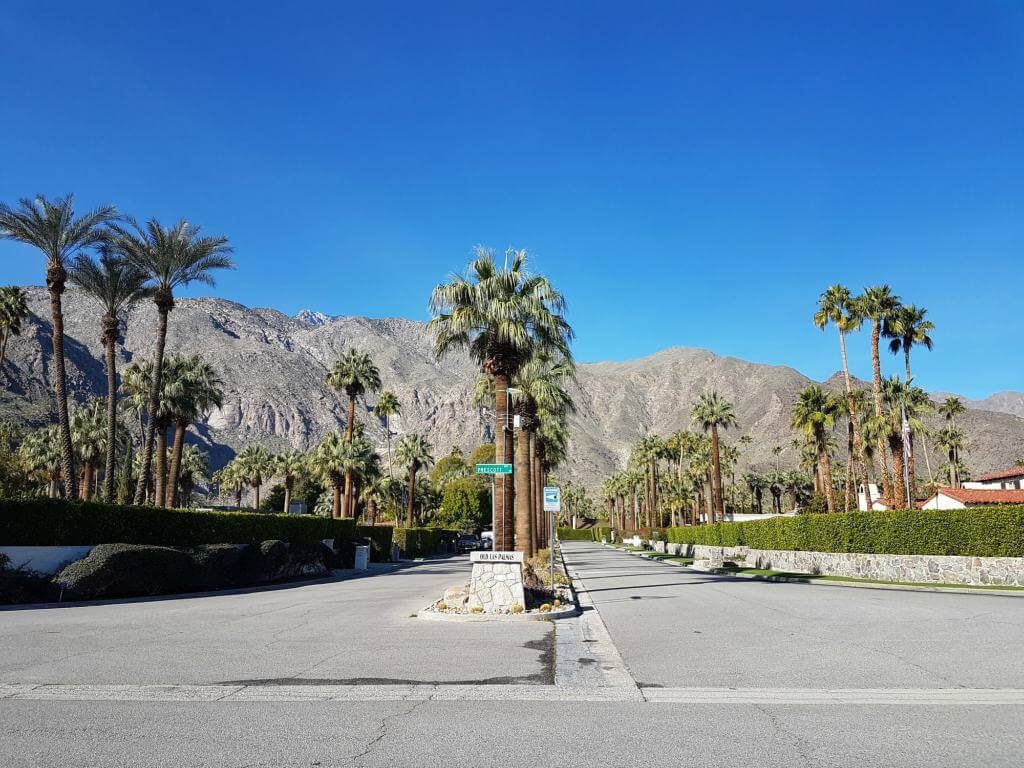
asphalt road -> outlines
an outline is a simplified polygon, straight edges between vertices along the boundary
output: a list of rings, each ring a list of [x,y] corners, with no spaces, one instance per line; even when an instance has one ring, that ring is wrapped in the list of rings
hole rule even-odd
[[[1024,688],[1024,597],[847,588],[823,584],[775,583],[698,573],[590,544],[571,542],[563,544],[571,570],[577,571],[633,677],[641,685],[706,687],[977,688]]]
[[[738,766],[1018,766],[1022,763],[1024,599],[857,590],[814,585],[761,584],[694,575],[587,544],[567,543],[567,559],[582,579],[585,613],[578,619],[536,624],[430,622],[408,616],[469,574],[465,558],[423,563],[367,578],[229,595],[0,612],[0,766],[26,766],[473,766]],[[556,636],[555,675],[551,668],[552,631]]]

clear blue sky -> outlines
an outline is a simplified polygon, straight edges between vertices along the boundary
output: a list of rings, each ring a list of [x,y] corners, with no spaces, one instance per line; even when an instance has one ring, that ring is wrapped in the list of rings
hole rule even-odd
[[[528,248],[569,299],[580,360],[628,359],[674,345],[698,346],[752,360],[789,365],[824,378],[838,367],[837,343],[809,323],[818,293],[832,281],[854,287],[888,281],[905,300],[925,305],[936,323],[936,351],[915,358],[920,384],[980,396],[1002,389],[1024,389],[1024,4],[1016,0],[887,3],[774,1],[741,3],[234,3],[61,3],[5,3],[0,36],[5,84],[0,125],[0,199],[74,191],[83,206],[109,201],[139,218],[187,219],[232,238],[240,269],[221,278],[216,294],[253,306],[426,319],[428,291],[444,274],[464,267],[474,244]],[[28,249],[0,242],[0,283],[41,283],[42,266]],[[853,341],[855,374],[869,374],[866,335]]]

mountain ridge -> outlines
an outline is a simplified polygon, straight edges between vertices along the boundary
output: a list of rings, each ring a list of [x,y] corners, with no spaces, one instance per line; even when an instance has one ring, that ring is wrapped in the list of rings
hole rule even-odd
[[[437,361],[425,323],[408,319],[326,315],[305,310],[292,317],[272,308],[253,308],[222,298],[181,298],[169,319],[168,352],[203,353],[225,378],[225,405],[198,427],[198,441],[211,451],[214,465],[220,465],[245,443],[258,442],[276,450],[289,446],[305,450],[345,423],[347,404],[343,395],[324,386],[328,368],[347,346],[368,350],[380,368],[383,387],[396,392],[404,410],[392,423],[397,432],[423,431],[434,444],[437,457],[456,445],[467,451],[491,435],[487,414],[472,404],[472,389],[479,372],[465,354],[453,353]],[[624,462],[632,442],[652,432],[663,434],[692,427],[689,412],[698,394],[713,388],[734,402],[740,429],[725,432],[727,441],[747,433],[754,441],[743,448],[742,467],[768,468],[776,465],[771,446],[782,445],[781,465],[796,466],[788,411],[798,391],[813,383],[841,387],[841,372],[818,383],[790,366],[750,362],[701,348],[676,346],[634,360],[581,363],[573,390],[578,412],[569,420],[572,439],[569,460],[560,474],[592,488]],[[42,423],[52,405],[48,382],[50,373],[49,307],[45,288],[29,287],[31,318],[21,336],[11,340],[0,406],[27,423]],[[995,405],[1016,408],[1019,396],[1022,413],[972,408],[962,421],[972,444],[969,465],[980,472],[1009,466],[1024,450],[1024,393],[994,393]],[[64,297],[70,391],[77,400],[105,392],[98,304],[73,290]],[[151,354],[157,318],[151,302],[144,302],[131,310],[118,367]],[[368,403],[361,403],[358,411],[372,438],[382,447],[385,437]],[[312,314],[330,318],[328,322],[306,322]]]

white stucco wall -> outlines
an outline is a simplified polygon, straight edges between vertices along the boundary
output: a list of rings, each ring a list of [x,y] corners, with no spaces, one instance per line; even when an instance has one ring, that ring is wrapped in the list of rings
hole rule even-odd
[[[68,564],[86,557],[93,548],[92,546],[0,546],[0,552],[8,556],[10,562],[8,567],[17,568],[23,568],[44,575],[52,575]]]

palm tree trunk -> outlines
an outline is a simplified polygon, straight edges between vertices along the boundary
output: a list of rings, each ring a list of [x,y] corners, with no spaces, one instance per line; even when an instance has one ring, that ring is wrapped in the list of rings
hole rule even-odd
[[[658,502],[657,483],[658,479],[657,460],[651,462],[651,500],[650,505],[654,521],[655,527],[660,528],[663,524],[659,513]]]
[[[64,322],[62,308],[62,296],[68,274],[62,264],[48,266],[47,275],[47,285],[50,297],[51,308],[53,361],[55,369],[53,381],[57,403],[61,457],[62,484],[64,494],[71,499],[77,498],[76,476],[74,466],[74,456],[68,408],[67,384],[64,345]]]
[[[824,488],[824,493],[826,498],[827,510],[830,514],[835,512],[835,504],[834,489],[832,481],[830,457],[826,445],[824,444],[825,438],[823,434],[818,445],[818,460],[821,473],[821,482]]]
[[[881,386],[882,381],[879,350],[881,323],[875,320],[872,326],[871,347],[873,371],[873,394],[875,414],[880,421],[883,417],[883,410]],[[883,497],[889,499],[894,499],[893,487],[888,471],[886,459],[887,446],[885,438],[879,435],[876,448],[880,457],[880,462]]]
[[[514,487],[512,475],[498,475],[495,484],[495,518],[494,545],[495,551],[512,551],[514,547],[514,521],[513,517]],[[504,373],[495,373],[493,377],[495,390],[495,443],[496,463],[512,463],[514,451],[511,432],[508,428],[508,396],[509,376]]]
[[[515,454],[515,472],[518,476],[517,489],[515,496],[515,528],[516,532],[515,549],[524,553],[526,559],[532,558],[534,551],[534,537],[531,505],[530,442],[528,430],[523,425],[516,433],[517,443]],[[524,425],[529,421],[530,416],[522,415],[522,421]]]
[[[104,487],[104,499],[109,503],[114,502],[114,487],[116,452],[117,406],[116,353],[116,318],[114,318],[114,336],[112,337],[106,328],[104,335],[107,375],[107,440],[105,462]]]
[[[167,507],[174,508],[178,503],[178,488],[184,439],[188,428],[188,423],[181,419],[177,419],[175,425],[175,435],[173,443],[167,492]]]
[[[85,501],[91,501],[95,475],[94,467],[91,461],[85,461],[83,464],[83,473],[80,491],[80,498]]]
[[[342,486],[340,478],[336,478],[332,484],[332,518],[338,519],[341,515],[341,492]]]
[[[290,510],[290,505],[294,480],[292,477],[285,477],[284,487],[285,491],[284,498],[283,514],[288,514]]]
[[[166,502],[167,462],[167,426],[159,424],[156,431],[155,460],[155,506],[164,507]]]
[[[143,461],[135,492],[134,503],[141,504],[145,498],[147,489],[151,480],[157,418],[161,390],[169,308],[165,299],[164,301],[158,301],[158,324],[157,341],[152,388],[150,394],[148,420],[143,447]]]
[[[388,456],[388,462],[389,478],[393,480],[392,451],[391,444],[390,421],[390,416],[385,414],[385,425],[387,434],[386,436]]]
[[[406,514],[406,527],[412,528],[414,524],[415,488],[415,482],[417,470],[414,463],[409,467],[408,478],[408,494]]]
[[[344,504],[342,514],[343,519],[352,517],[352,486],[353,486],[351,469],[346,469],[344,476]]]
[[[543,511],[543,483],[541,463],[538,453],[538,441],[535,433],[531,428],[530,435],[530,446],[531,494],[531,510],[534,528],[534,544],[535,552],[543,549],[547,540],[546,527],[546,515]]]
[[[253,485],[254,489],[255,505],[255,510],[259,512],[261,499],[261,483],[257,483]]]
[[[893,461],[893,483],[894,495],[889,497],[894,503],[894,508],[901,509],[907,506],[906,498],[903,454],[902,447],[902,436],[900,432],[890,436],[889,442]]]
[[[719,436],[717,426],[712,423],[711,430],[712,458],[713,462],[712,490],[714,497],[714,513],[720,520],[724,520],[724,506],[722,494],[722,479],[720,457],[720,451]]]
[[[6,328],[0,330],[0,368],[1,370],[6,358],[6,354],[8,339],[10,334]]]

